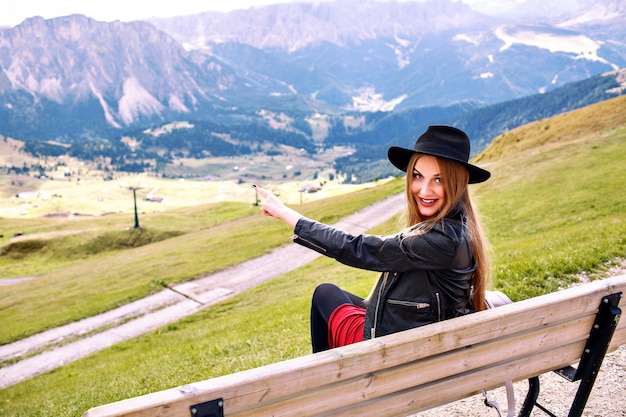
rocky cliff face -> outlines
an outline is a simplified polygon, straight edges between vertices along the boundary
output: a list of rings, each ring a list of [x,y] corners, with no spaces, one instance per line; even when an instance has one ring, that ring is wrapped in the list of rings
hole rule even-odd
[[[189,113],[197,110],[198,102],[216,100],[221,89],[227,88],[237,79],[208,56],[190,53],[168,35],[145,22],[123,22],[104,23],[77,15],[49,20],[33,18],[12,29],[0,30],[0,48],[4,51],[0,57],[0,95],[20,90],[31,96],[34,102],[41,100],[69,106],[91,99],[97,100],[108,124],[115,127],[125,126],[142,117],[148,118],[168,113]]]

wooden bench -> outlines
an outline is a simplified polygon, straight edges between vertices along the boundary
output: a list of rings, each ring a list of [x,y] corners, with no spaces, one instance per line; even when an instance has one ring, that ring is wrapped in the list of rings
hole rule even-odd
[[[578,362],[578,371],[571,367],[561,372],[572,379],[582,378],[569,416],[581,415],[605,353],[626,344],[626,320],[618,321],[625,304],[626,275],[598,281],[462,317],[348,346],[182,386],[93,408],[85,413],[84,417],[141,416],[229,417],[266,416],[405,416],[474,395],[483,388],[490,389],[502,386],[505,381],[531,380],[531,388],[519,415],[529,415],[536,402],[538,375],[563,368]]]

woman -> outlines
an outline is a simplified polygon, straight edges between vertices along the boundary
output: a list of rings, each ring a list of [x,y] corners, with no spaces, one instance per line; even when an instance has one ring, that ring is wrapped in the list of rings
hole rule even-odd
[[[485,182],[490,176],[489,172],[469,163],[470,143],[466,133],[451,126],[431,126],[416,141],[413,149],[390,147],[387,157],[394,166],[406,172],[407,228],[399,233],[385,237],[369,235],[353,236],[332,227],[308,219],[283,204],[274,196],[264,190],[257,188],[258,193],[265,198],[261,210],[266,215],[282,219],[294,228],[295,242],[353,267],[383,272],[368,299],[364,300],[331,284],[322,284],[314,292],[311,310],[311,331],[313,351],[317,352],[463,315],[485,308],[484,295],[489,276],[487,243],[478,216],[469,197],[467,184]]]

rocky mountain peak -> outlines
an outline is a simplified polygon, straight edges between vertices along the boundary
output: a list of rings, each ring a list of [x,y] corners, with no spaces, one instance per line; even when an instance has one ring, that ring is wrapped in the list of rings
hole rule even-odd
[[[239,10],[228,13],[209,12],[196,15],[164,19],[150,19],[151,23],[188,45],[210,42],[239,42],[263,49],[280,49],[292,52],[313,45],[318,45],[325,42],[340,46],[355,45],[369,39],[419,39],[425,35],[461,27],[476,26],[489,20],[486,16],[477,13],[461,2],[449,0],[435,0],[421,3],[409,2],[386,3],[378,1],[341,0],[333,2],[299,3],[286,3],[260,7],[250,10]]]
[[[61,104],[67,100],[76,101],[94,97],[100,104],[110,125],[118,127],[129,124],[140,116],[158,115],[166,109],[176,112],[188,112],[200,96],[205,94],[201,84],[205,81],[197,79],[197,63],[181,44],[149,23],[140,21],[125,23],[118,21],[110,23],[96,21],[80,14],[48,20],[38,17],[28,19],[16,27],[0,31],[0,45],[8,52],[1,57],[2,75],[6,82],[0,82],[0,93],[17,90]],[[218,70],[207,73],[220,78]]]

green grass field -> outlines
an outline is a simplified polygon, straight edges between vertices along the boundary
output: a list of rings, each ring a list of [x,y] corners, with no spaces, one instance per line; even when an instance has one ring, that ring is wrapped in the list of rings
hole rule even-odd
[[[493,248],[494,285],[516,301],[572,285],[583,271],[593,278],[600,277],[612,263],[626,256],[626,96],[516,129],[498,138],[476,161],[493,172],[492,180],[472,187],[472,192],[482,214]],[[32,219],[19,225],[31,234],[42,233],[39,243],[14,249],[5,243],[0,258],[0,276],[14,276],[21,270],[40,277],[24,283],[0,288],[0,343],[6,343],[36,332],[100,312],[155,291],[166,284],[183,281],[263,253],[288,241],[290,231],[280,223],[259,215],[257,208],[243,202],[176,209],[170,212],[145,214],[141,231],[116,228],[110,217],[96,217],[52,224],[49,219]],[[367,295],[378,274],[352,269],[323,258],[183,320],[0,391],[0,416],[79,416],[90,407],[291,358],[309,353],[308,309],[311,292],[321,282],[331,281],[357,294]],[[403,181],[398,179],[379,186],[336,197],[308,202],[300,207],[306,215],[330,223],[385,196],[402,190]],[[399,221],[396,217],[371,232],[386,233],[397,230]],[[0,219],[0,227],[15,230],[14,219]],[[44,238],[58,229],[69,231],[67,235]]]

